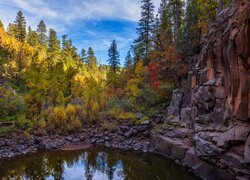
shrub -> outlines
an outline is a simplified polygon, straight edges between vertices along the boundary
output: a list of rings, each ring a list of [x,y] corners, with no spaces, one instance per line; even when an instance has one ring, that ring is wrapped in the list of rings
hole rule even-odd
[[[4,87],[0,87],[0,121],[15,121],[20,114],[24,114],[25,110],[25,104],[22,98],[15,93],[16,92],[9,87],[2,86]]]

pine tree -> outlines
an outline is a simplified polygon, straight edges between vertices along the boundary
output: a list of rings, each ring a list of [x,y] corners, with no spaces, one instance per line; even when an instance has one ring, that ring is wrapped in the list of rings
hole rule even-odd
[[[160,51],[165,52],[168,47],[172,44],[173,40],[172,26],[171,17],[170,11],[169,0],[161,0],[161,3],[158,12],[158,16],[155,21],[155,30],[154,34],[155,46],[156,50]]]
[[[117,49],[117,44],[115,40],[113,40],[110,47],[108,51],[108,55],[109,57],[108,62],[110,66],[112,72],[115,74],[117,73],[117,69],[118,69],[120,64],[119,53]]]
[[[28,28],[27,43],[28,43],[32,46],[34,46],[38,45],[39,41],[38,37],[37,32],[32,30],[30,26]]]
[[[42,19],[38,25],[37,30],[38,38],[39,36],[39,41],[41,45],[46,45],[47,39],[47,34],[46,36],[47,31],[46,26],[43,20]]]
[[[25,18],[22,12],[23,11],[18,11],[17,16],[16,14],[16,19],[14,23],[16,28],[16,38],[20,41],[24,42],[26,38],[26,23]]]
[[[137,30],[137,34],[139,35],[138,39],[135,40],[135,46],[138,50],[136,51],[140,52],[141,55],[144,60],[148,63],[146,59],[148,58],[148,54],[152,46],[152,36],[154,28],[154,6],[151,0],[142,0],[142,7],[141,5],[142,10],[141,14],[141,18],[139,22]]]
[[[52,71],[53,69],[53,67],[58,61],[60,50],[60,41],[58,40],[56,31],[52,29],[49,29],[49,33],[48,46],[48,50],[47,48],[48,54],[48,67],[49,71]]]
[[[193,47],[199,43],[200,37],[199,17],[199,13],[197,0],[187,0],[186,3],[186,10],[184,22],[184,35],[182,43],[182,53],[185,57],[188,53],[192,53]]]
[[[7,31],[8,35],[13,36],[11,37],[16,37],[17,31],[16,33],[16,29],[17,29],[15,24],[13,23],[9,23],[7,27]]]
[[[59,43],[60,45],[58,38],[57,39],[57,34],[55,30],[51,29],[49,31],[48,49],[48,51],[52,53],[54,52],[58,52],[60,49]]]
[[[87,62],[87,57],[86,50],[83,48],[81,51],[80,55],[81,59],[82,62],[85,63]]]
[[[4,30],[4,26],[1,20],[0,21],[0,28],[3,28]]]
[[[173,26],[172,25],[173,37],[173,41],[177,46],[180,41],[181,32],[181,28],[183,21],[182,16],[183,18],[184,8],[184,2],[181,0],[169,0],[169,8],[171,17],[171,21]]]
[[[131,51],[129,50],[127,53],[126,58],[125,56],[125,61],[124,65],[126,68],[130,68],[133,64],[133,59],[131,55]]]
[[[87,61],[86,62],[89,66],[90,67],[97,66],[97,60],[95,56],[94,51],[91,47],[89,47],[87,53]]]
[[[66,49],[67,39],[67,35],[65,33],[62,37],[62,49],[65,50]]]

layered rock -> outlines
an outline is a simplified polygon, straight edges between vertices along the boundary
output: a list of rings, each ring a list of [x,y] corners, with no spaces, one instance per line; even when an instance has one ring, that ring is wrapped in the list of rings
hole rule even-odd
[[[187,149],[186,156],[181,163],[191,166],[190,162],[184,159],[190,159],[191,154],[197,158],[195,161],[203,162],[221,169],[224,174],[226,172],[233,177],[241,177],[250,178],[250,79],[250,0],[238,0],[222,11],[217,17],[215,22],[210,26],[208,35],[202,39],[200,53],[189,58],[190,63],[189,68],[188,78],[183,80],[184,88],[174,91],[173,96],[173,101],[167,111],[171,115],[180,117],[178,123],[181,126],[188,129],[193,132],[191,148]],[[187,84],[189,87],[189,93],[182,94],[186,90]],[[162,139],[159,135],[157,139]]]

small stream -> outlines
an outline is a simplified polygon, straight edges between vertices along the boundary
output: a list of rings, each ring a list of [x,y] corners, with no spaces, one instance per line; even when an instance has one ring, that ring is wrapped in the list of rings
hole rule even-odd
[[[87,150],[67,151],[57,151],[41,152],[16,158],[11,160],[5,161],[0,164],[0,179],[31,179],[38,180],[43,179],[50,180],[54,179],[59,180],[63,179],[68,180],[84,180],[82,179],[91,180],[107,180],[111,179],[116,180],[120,180],[124,179],[131,180],[183,180],[199,179],[195,175],[178,166],[173,162],[161,155],[149,153],[145,154],[141,153],[124,152],[117,150],[111,150],[96,148],[91,148]]]

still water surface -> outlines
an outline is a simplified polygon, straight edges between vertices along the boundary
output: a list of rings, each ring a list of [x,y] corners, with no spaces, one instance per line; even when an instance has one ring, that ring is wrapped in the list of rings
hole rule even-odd
[[[51,180],[55,179],[57,180],[61,179],[70,180],[111,180],[156,180],[186,180],[197,179],[194,175],[188,172],[167,159],[163,156],[149,153],[147,154],[139,153],[123,152],[116,150],[109,150],[97,148],[91,148],[87,150],[67,151],[62,151],[42,152],[17,158],[0,163],[0,179],[31,179],[38,180],[42,179]]]

